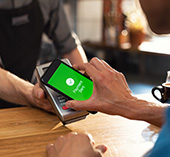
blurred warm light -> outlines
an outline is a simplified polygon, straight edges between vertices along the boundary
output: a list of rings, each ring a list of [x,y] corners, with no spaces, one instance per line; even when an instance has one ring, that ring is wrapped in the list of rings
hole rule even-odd
[[[143,31],[144,30],[144,26],[142,22],[143,22],[141,18],[141,15],[137,13],[139,12],[133,12],[131,13],[130,13],[126,16],[128,16],[127,19],[127,27],[130,29],[135,30],[139,30]]]

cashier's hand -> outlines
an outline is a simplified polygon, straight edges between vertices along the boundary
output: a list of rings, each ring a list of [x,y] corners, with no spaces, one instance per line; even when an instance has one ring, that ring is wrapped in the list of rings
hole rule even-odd
[[[89,75],[93,82],[93,93],[91,97],[88,100],[84,101],[79,101],[71,100],[66,102],[66,106],[73,109],[78,110],[101,111],[99,112],[101,112],[113,115],[119,115],[123,116],[128,117],[127,115],[132,108],[133,110],[133,106],[131,106],[133,100],[133,102],[134,102],[136,98],[132,94],[128,86],[125,78],[123,74],[115,70],[104,61],[97,58],[93,58],[89,63],[87,63],[79,65],[75,65],[74,68],[78,70],[84,70],[87,75]]]
[[[42,88],[40,88],[38,83],[35,85],[34,86],[32,92],[33,104],[31,105],[35,105],[34,106],[42,109],[49,112],[54,112],[54,111],[51,105],[47,99],[46,100],[45,94]]]
[[[49,144],[47,147],[47,156],[50,157],[101,157],[102,155],[102,153],[106,152],[107,148],[106,146],[102,145],[96,146],[96,147],[94,146],[95,144],[93,140],[86,134],[85,134],[70,133],[65,136],[61,136],[58,138],[57,139],[54,144]]]

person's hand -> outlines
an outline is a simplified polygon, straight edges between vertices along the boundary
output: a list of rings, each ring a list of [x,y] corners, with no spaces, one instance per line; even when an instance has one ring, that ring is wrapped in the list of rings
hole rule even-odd
[[[131,106],[133,101],[135,101],[135,97],[132,94],[128,86],[125,78],[123,74],[115,70],[111,67],[105,62],[96,58],[94,58],[88,63],[87,63],[79,65],[75,65],[74,68],[78,70],[84,70],[87,75],[89,75],[93,82],[94,86],[93,93],[91,97],[88,100],[84,101],[79,101],[71,100],[66,102],[66,106],[73,109],[78,110],[79,110],[100,111],[108,114],[115,115],[122,115],[126,117],[126,116],[128,112],[132,107],[132,110],[134,106]]]
[[[58,137],[54,144],[48,144],[46,150],[47,148],[47,156],[50,157],[101,157],[102,155],[102,153],[106,152],[107,148],[106,146],[102,145],[96,146],[96,147],[94,146],[95,144],[93,140],[86,134],[85,134],[70,133],[65,136],[62,136]]]
[[[37,85],[34,85],[32,92],[33,104],[31,105],[35,105],[33,106],[40,108],[49,112],[54,112],[54,111],[49,101],[46,99],[45,94],[42,88],[39,87],[39,83],[35,84]]]

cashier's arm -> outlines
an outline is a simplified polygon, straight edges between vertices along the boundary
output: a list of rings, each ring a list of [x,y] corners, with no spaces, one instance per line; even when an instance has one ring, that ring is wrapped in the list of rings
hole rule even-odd
[[[77,48],[76,48],[72,51],[70,53],[66,54],[63,56],[61,57],[69,59],[69,60],[73,66],[74,63],[75,64],[87,63],[87,61],[88,63],[87,58],[83,49],[80,44],[79,46],[78,44]]]
[[[45,95],[42,89],[38,87],[40,86],[37,83],[35,86],[29,82],[22,79],[13,74],[8,71],[4,70],[5,69],[0,68],[0,98],[9,102],[17,104],[28,105],[28,106],[31,105],[41,108],[48,111],[52,111],[52,108],[47,99],[45,99]]]

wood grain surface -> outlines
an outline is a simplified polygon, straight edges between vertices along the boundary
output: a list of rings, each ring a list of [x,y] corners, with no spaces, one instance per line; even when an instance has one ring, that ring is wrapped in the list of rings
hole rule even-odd
[[[57,117],[57,116],[35,108],[27,107],[21,107],[17,108],[4,109],[0,110],[0,156],[3,157],[45,157],[46,155],[46,145],[51,142],[54,142],[57,137],[61,135],[64,135],[70,132],[89,133],[92,135],[97,144],[106,144],[109,149],[104,155],[104,157],[139,157],[146,153],[153,145],[155,141],[153,140],[159,132],[159,128],[152,126],[145,122],[139,121],[130,120],[117,116],[112,116],[100,113],[94,115],[90,115],[86,117],[86,119],[63,126]]]

